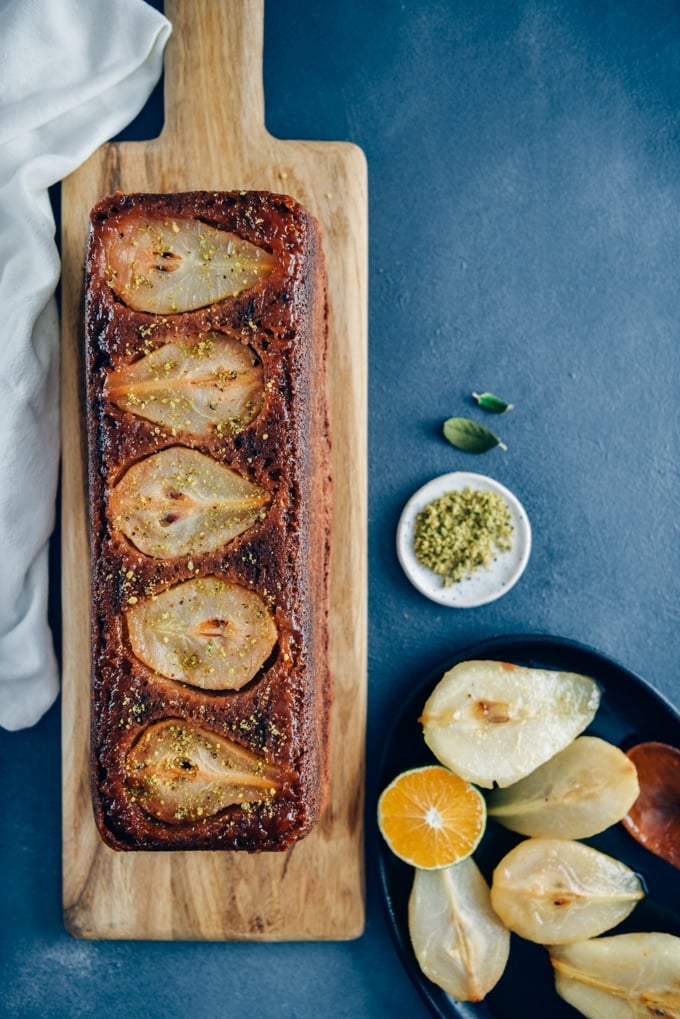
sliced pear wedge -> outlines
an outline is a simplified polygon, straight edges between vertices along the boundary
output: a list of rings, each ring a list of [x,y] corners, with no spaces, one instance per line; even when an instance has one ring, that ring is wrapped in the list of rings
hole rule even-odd
[[[277,638],[277,630],[265,603],[257,593],[213,576],[188,581],[159,594],[154,598],[137,603],[126,612],[129,637],[134,654],[150,668],[161,675],[204,689],[215,690],[240,689],[254,677],[272,651]]]
[[[589,1019],[649,1019],[654,1016],[663,1019],[680,1019],[680,938],[664,933],[646,933],[629,933],[600,938],[566,946],[553,946],[549,950],[555,976],[555,987],[560,996]]]
[[[496,789],[487,794],[488,816],[507,828],[524,835],[573,839],[587,838],[604,830],[624,817],[638,796],[639,788],[635,766],[623,752],[613,745],[597,737],[581,736],[521,781],[503,789]]]
[[[105,233],[107,282],[118,297],[133,310],[158,314],[171,314],[189,311],[211,305],[249,289],[271,273],[275,261],[270,253],[236,235],[191,218],[155,216],[135,209],[119,216]]]
[[[252,526],[268,505],[270,497],[266,491],[208,455],[183,447],[172,447],[152,455],[131,466],[110,493],[109,510],[113,526],[123,533],[138,550],[152,558],[167,559],[219,549]]]
[[[410,937],[419,966],[427,977],[459,1001],[481,1001],[499,980],[504,971],[509,956],[510,935],[491,907],[488,885],[471,856],[453,866],[435,871],[416,870],[409,905],[408,921]]]
[[[129,752],[126,761],[127,780],[139,805],[150,816],[170,824],[176,824],[212,816],[232,805],[269,800],[274,796],[282,781],[282,771],[259,756],[209,730],[192,726],[181,719],[171,718],[150,725]]]
[[[444,675],[426,702],[421,718],[425,741],[439,761],[470,782],[490,789],[496,783],[502,788],[518,781],[565,747],[592,722],[600,701],[600,690],[591,678],[578,674],[523,667],[495,661],[467,661],[457,665]]]
[[[185,431],[201,436],[217,433],[238,433],[257,416],[263,405],[263,370],[250,348],[233,338],[213,332],[206,335],[166,344],[129,365],[123,366],[110,374],[107,381],[108,398],[117,406],[133,414],[177,431]]]
[[[562,944],[585,940],[612,928],[627,917],[644,894],[642,884],[636,874],[622,863],[580,842],[560,839],[530,838],[520,843],[501,860],[493,873],[490,903],[508,929],[529,940],[544,944]]]

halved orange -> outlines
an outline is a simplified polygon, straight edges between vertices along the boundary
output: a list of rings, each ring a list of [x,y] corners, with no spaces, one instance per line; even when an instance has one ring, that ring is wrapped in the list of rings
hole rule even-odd
[[[438,765],[430,765],[403,772],[394,779],[381,794],[378,804],[378,826],[391,850],[406,863],[423,870],[436,870],[452,865],[470,856],[478,846],[486,828],[486,806],[484,798],[478,789],[446,768]]]

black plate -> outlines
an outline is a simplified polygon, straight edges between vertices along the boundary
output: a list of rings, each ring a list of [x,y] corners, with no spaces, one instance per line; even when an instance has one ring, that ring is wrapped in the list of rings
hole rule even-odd
[[[680,713],[640,678],[593,649],[565,639],[527,635],[501,637],[464,649],[419,685],[397,719],[387,741],[381,775],[382,789],[401,771],[434,761],[424,742],[418,718],[428,695],[446,670],[467,659],[509,660],[515,664],[584,673],[594,678],[603,691],[598,713],[587,731],[625,749],[641,741],[656,740],[680,747]],[[382,888],[395,940],[406,968],[434,1014],[442,1019],[524,1019],[528,1016],[550,1015],[551,1019],[572,1019],[579,1014],[556,995],[549,957],[544,948],[512,935],[510,958],[503,977],[481,1004],[459,1003],[427,979],[418,968],[408,934],[407,907],[414,871],[395,857],[380,838],[379,863]],[[608,934],[637,930],[655,930],[680,935],[680,871],[638,845],[619,823],[598,836],[582,841],[628,864],[644,881],[647,894],[627,920]],[[483,841],[474,857],[488,881],[500,858],[521,839],[490,820]]]

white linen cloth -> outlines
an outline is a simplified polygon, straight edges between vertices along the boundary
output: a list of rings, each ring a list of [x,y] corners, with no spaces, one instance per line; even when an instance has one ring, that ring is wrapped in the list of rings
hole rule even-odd
[[[47,617],[48,571],[48,539],[53,528],[59,456],[59,333],[54,293],[60,271],[54,221],[47,189],[79,166],[101,144],[118,133],[140,111],[161,74],[163,50],[171,29],[168,20],[142,0],[0,0],[0,550],[0,725],[12,731],[36,723],[58,694],[58,673]]]

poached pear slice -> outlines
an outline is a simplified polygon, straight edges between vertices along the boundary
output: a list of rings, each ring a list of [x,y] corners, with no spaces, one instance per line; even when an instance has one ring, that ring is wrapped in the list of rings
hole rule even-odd
[[[277,638],[277,630],[265,603],[256,592],[213,576],[187,581],[129,608],[126,615],[130,644],[135,655],[156,673],[199,688],[213,690],[238,690],[254,677],[272,651]]]
[[[124,534],[139,551],[153,558],[169,559],[184,555],[209,552],[220,548],[253,525],[271,500],[266,491],[208,455],[183,447],[172,447],[153,454],[131,466],[110,492],[109,511],[114,527]]]
[[[266,762],[264,758],[209,730],[197,727],[177,718],[169,718],[149,725],[128,753],[126,760],[127,779],[136,800],[147,814],[169,824],[177,824],[215,815],[231,805],[272,799],[282,782],[282,770]]]
[[[107,381],[108,398],[119,408],[178,432],[185,431],[201,436],[239,432],[257,416],[263,405],[263,369],[249,347],[234,338],[212,332],[198,337],[165,344],[130,365],[124,365],[110,374]]]
[[[550,945],[571,943],[594,937],[621,922],[630,914],[639,900],[644,897],[644,891],[638,876],[622,863],[580,842],[562,839],[529,838],[520,843],[500,861],[493,873],[491,889],[491,903],[497,914],[508,929],[531,941]]]
[[[673,746],[658,742],[645,742],[630,748],[626,753],[637,769],[640,785],[640,795],[622,822],[629,832],[642,846],[680,869],[680,750]]]
[[[270,253],[234,234],[214,227],[197,219],[184,217],[168,218],[134,209],[120,215],[105,233],[107,282],[115,294],[132,310],[157,314],[176,314],[208,306],[249,289],[271,273],[275,261]]]
[[[571,945],[550,947],[549,951],[554,970],[556,991],[565,1000],[589,1019],[649,1019],[653,1017],[680,1019],[680,938],[666,933],[652,932],[635,932],[594,939]]]
[[[440,762],[471,783],[488,788],[495,784],[504,787],[518,781],[565,747],[592,722],[600,701],[600,689],[590,677],[572,673],[517,666],[504,662],[477,660],[460,663],[447,672],[437,685],[425,704],[421,718],[425,741]]]
[[[460,1001],[481,1001],[499,980],[504,971],[509,956],[510,935],[491,907],[488,885],[471,856],[452,866],[434,871],[416,870],[409,905],[408,919],[411,942],[421,970],[429,979]]]
[[[503,789],[497,788],[487,794],[488,816],[510,830],[524,835],[573,839],[587,838],[604,830],[624,817],[638,796],[639,788],[635,766],[623,752],[615,746],[597,737],[580,736],[564,749],[519,782]]]

